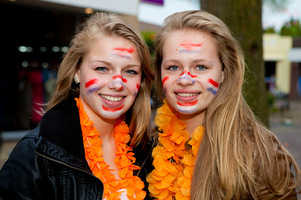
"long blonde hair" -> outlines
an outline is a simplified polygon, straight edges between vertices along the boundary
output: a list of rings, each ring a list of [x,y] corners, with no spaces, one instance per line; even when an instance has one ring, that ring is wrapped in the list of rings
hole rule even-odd
[[[129,111],[130,115],[130,128],[132,132],[132,136],[131,146],[137,145],[145,137],[146,126],[149,121],[151,112],[150,103],[150,99],[151,83],[154,78],[151,66],[149,51],[145,42],[138,32],[133,29],[121,18],[116,15],[102,12],[97,12],[88,18],[84,23],[79,26],[78,32],[71,41],[70,48],[66,54],[58,70],[57,83],[54,93],[47,105],[47,110],[49,110],[63,101],[67,98],[73,95],[78,95],[79,91],[79,86],[74,82],[73,78],[81,63],[84,56],[89,50],[94,41],[100,37],[113,36],[121,37],[135,44],[138,50],[142,71],[142,76],[140,89],[136,99],[133,105]]]
[[[245,64],[243,54],[237,41],[232,35],[227,26],[218,18],[204,11],[186,11],[173,14],[165,19],[163,28],[157,35],[155,40],[156,44],[156,54],[155,69],[156,79],[155,83],[161,99],[164,97],[161,79],[161,66],[163,55],[163,47],[165,40],[172,31],[185,29],[201,31],[209,33],[214,40],[217,47],[219,57],[223,65],[224,76],[224,80],[215,98],[207,110],[204,124],[206,132],[202,141],[196,161],[191,188],[191,200],[220,199],[259,199],[259,187],[265,185],[274,195],[284,195],[286,191],[295,188],[300,182],[300,170],[290,154],[280,143],[275,136],[258,121],[244,99],[242,92],[242,88],[244,81]],[[290,164],[295,169],[297,179],[291,182]],[[276,156],[276,152],[281,152]]]

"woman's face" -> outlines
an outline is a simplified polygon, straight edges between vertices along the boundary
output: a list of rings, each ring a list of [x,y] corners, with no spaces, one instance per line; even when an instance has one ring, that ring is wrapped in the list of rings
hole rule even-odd
[[[179,113],[185,115],[205,115],[203,114],[218,92],[221,83],[222,83],[224,76],[222,69],[222,64],[218,56],[216,46],[212,37],[208,33],[194,30],[181,30],[179,31],[175,31],[169,34],[166,39],[163,48],[163,58],[161,66],[161,79],[165,96],[170,105]]]
[[[132,42],[120,37],[115,37],[105,36],[100,38],[94,42],[91,48],[84,57],[77,73],[79,75],[80,83],[80,97],[82,100],[85,110],[90,118],[100,117],[106,119],[116,119],[126,112],[132,106],[139,91],[141,80],[142,71],[136,46]]]

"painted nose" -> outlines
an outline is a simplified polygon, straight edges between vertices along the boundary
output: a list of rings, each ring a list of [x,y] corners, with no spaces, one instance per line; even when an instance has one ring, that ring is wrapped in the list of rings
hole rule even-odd
[[[185,72],[183,72],[180,76],[178,80],[177,81],[178,84],[185,85],[190,85],[195,83],[195,80]]]
[[[124,89],[124,85],[123,81],[121,77],[119,77],[114,79],[113,79],[112,83],[109,84],[109,88],[111,89],[115,89],[116,91],[120,91]]]

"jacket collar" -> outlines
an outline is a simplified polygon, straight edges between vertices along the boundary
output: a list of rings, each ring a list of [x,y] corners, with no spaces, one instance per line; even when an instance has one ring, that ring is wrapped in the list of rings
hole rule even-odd
[[[56,106],[47,112],[46,112],[41,121],[40,128],[40,135],[42,139],[41,141],[44,145],[49,146],[50,144],[54,147],[61,150],[67,154],[73,157],[78,158],[86,163],[81,129],[79,116],[78,109],[76,105],[76,101],[71,97],[60,104]],[[48,155],[49,154],[54,151],[48,151]],[[51,156],[55,156],[53,152]],[[46,150],[44,147],[43,149],[45,152]]]

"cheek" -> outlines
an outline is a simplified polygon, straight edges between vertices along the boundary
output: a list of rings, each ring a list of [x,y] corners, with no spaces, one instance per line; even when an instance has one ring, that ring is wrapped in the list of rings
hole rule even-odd
[[[87,94],[88,95],[89,95],[94,92],[98,90],[103,87],[104,83],[98,79],[91,79],[87,81],[84,86],[85,86],[85,90]]]
[[[218,82],[211,78],[209,78],[208,81],[207,91],[211,92],[213,95],[216,95],[219,88],[219,84],[220,85]]]

